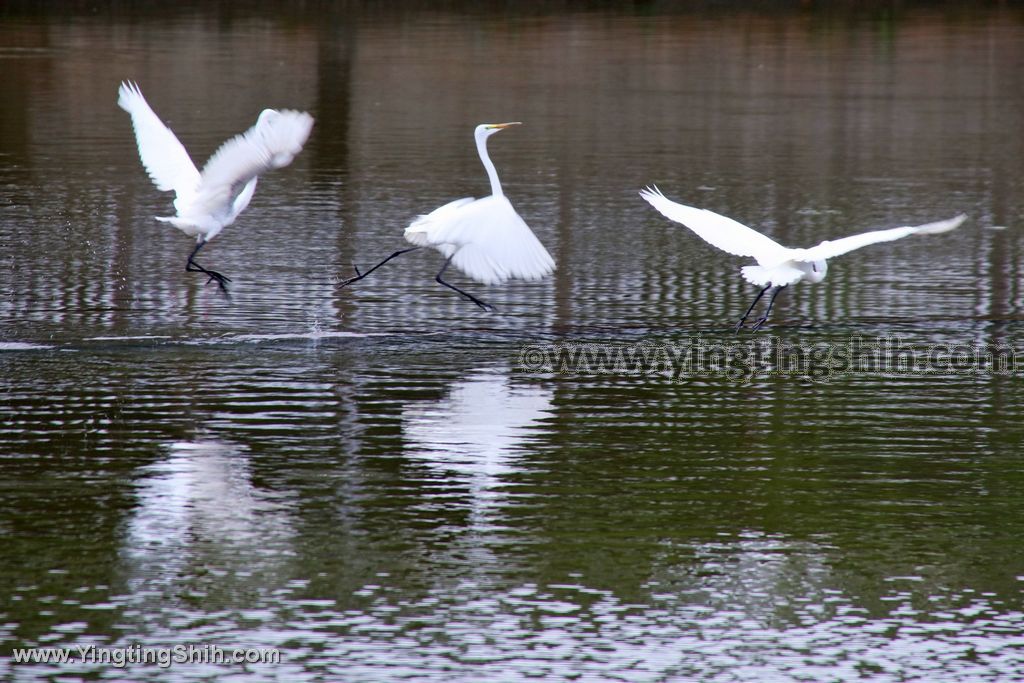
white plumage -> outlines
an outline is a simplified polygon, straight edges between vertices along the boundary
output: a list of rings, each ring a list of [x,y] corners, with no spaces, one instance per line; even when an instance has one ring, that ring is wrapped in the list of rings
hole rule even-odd
[[[496,170],[487,153],[486,140],[491,135],[518,122],[507,123],[478,125],[474,133],[478,153],[490,180],[492,195],[478,199],[466,198],[453,201],[417,218],[406,228],[404,236],[415,248],[397,251],[364,273],[356,269],[357,275],[340,284],[344,286],[361,279],[398,255],[422,247],[433,247],[447,258],[435,279],[485,309],[494,308],[440,278],[450,263],[474,280],[484,284],[500,284],[512,279],[536,280],[550,274],[555,268],[555,262],[503,193]]]
[[[517,122],[501,124],[482,124],[476,127],[474,135],[479,155],[489,176],[493,195],[479,199],[463,198],[446,204],[428,214],[419,216],[405,231],[405,237],[412,245],[433,247],[449,258],[454,266],[473,279],[484,284],[500,284],[510,279],[537,280],[551,273],[555,267],[554,260],[504,196],[495,168],[487,153],[486,139],[493,134]]]
[[[776,289],[765,313],[754,325],[755,331],[766,321],[775,297],[783,287],[805,280],[816,283],[823,280],[827,272],[827,259],[876,243],[891,241],[916,234],[937,234],[955,229],[967,219],[965,213],[949,219],[916,226],[908,226],[862,233],[831,241],[827,240],[813,247],[804,249],[784,247],[768,237],[734,220],[707,210],[682,205],[666,198],[656,186],[641,191],[639,195],[670,220],[683,224],[709,243],[730,254],[755,258],[758,264],[741,267],[742,276],[749,282],[764,288],[738,324],[739,329],[760,297],[771,287]]]
[[[445,205],[427,215],[418,217],[405,231],[405,238],[414,245],[433,247],[450,259],[453,265],[471,278],[484,284],[500,284],[510,279],[537,280],[551,273],[555,262],[505,196],[493,195],[479,199],[465,198]]]
[[[225,142],[210,158],[200,173],[176,136],[153,112],[135,82],[121,82],[118,105],[131,115],[141,161],[158,190],[175,192],[176,216],[156,217],[197,238],[198,245],[189,257],[187,269],[207,273],[223,287],[228,278],[198,266],[192,259],[201,246],[233,222],[248,205],[254,193],[258,176],[267,171],[287,166],[301,150],[311,131],[313,119],[308,113],[289,110],[263,110],[253,127]]]

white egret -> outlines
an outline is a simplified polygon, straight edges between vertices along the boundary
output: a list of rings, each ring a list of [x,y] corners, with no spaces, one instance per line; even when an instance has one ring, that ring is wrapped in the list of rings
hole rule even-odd
[[[447,258],[434,280],[459,293],[485,310],[493,310],[493,306],[443,280],[442,275],[451,264],[474,280],[484,284],[500,284],[510,279],[537,280],[551,273],[556,263],[503,193],[496,170],[487,153],[486,143],[488,136],[520,122],[495,124],[480,124],[475,129],[475,139],[478,153],[490,180],[492,195],[478,199],[470,198],[457,199],[415,219],[404,231],[405,240],[417,246],[396,251],[364,273],[355,268],[356,276],[341,283],[340,288],[362,279],[395,257],[425,247],[433,247]]]
[[[737,325],[737,333],[757,303],[768,290],[774,288],[765,313],[754,323],[752,330],[756,331],[766,322],[777,294],[787,286],[805,280],[814,283],[821,282],[826,276],[828,259],[871,244],[890,241],[916,234],[935,234],[953,230],[964,222],[966,215],[961,214],[953,218],[912,227],[902,227],[866,232],[831,241],[827,240],[813,247],[805,249],[784,247],[768,237],[734,220],[710,211],[682,205],[666,198],[657,187],[643,189],[639,194],[664,216],[689,228],[700,237],[714,246],[732,255],[753,257],[759,264],[741,267],[742,275],[749,282],[762,288]]]
[[[188,235],[196,237],[198,243],[187,259],[186,272],[203,272],[227,294],[226,284],[231,278],[198,265],[193,259],[201,248],[235,220],[248,205],[253,195],[259,175],[270,170],[287,166],[299,152],[310,134],[314,119],[306,112],[264,109],[253,127],[223,143],[210,158],[200,173],[173,132],[163,124],[147,103],[137,84],[128,81],[120,85],[118,105],[131,115],[141,161],[158,190],[175,192],[175,216],[155,218],[173,225]]]

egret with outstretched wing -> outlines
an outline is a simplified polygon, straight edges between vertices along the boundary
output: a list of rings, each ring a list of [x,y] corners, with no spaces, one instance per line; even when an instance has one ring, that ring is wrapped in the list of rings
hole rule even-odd
[[[198,240],[187,260],[186,271],[206,273],[210,281],[216,280],[225,293],[230,279],[218,272],[204,268],[193,260],[199,250],[225,227],[232,224],[249,203],[255,190],[258,176],[267,171],[287,166],[301,150],[311,131],[314,119],[308,113],[289,110],[263,110],[253,128],[225,142],[210,158],[200,173],[175,135],[153,112],[135,82],[121,82],[118,105],[130,114],[142,163],[158,190],[175,192],[175,216],[156,218],[173,225]]]
[[[756,331],[767,321],[776,297],[786,286],[805,280],[814,283],[822,281],[827,273],[827,260],[871,244],[896,240],[915,234],[937,234],[955,229],[967,219],[965,213],[949,219],[912,227],[908,226],[862,233],[831,241],[827,240],[814,247],[804,249],[784,247],[768,237],[734,220],[707,210],[682,205],[666,198],[656,186],[641,191],[639,195],[666,217],[687,227],[713,246],[733,255],[751,257],[757,261],[757,265],[744,266],[740,271],[747,281],[762,288],[735,328],[739,331],[756,304],[769,289],[774,289],[764,314],[754,323],[752,330]]]

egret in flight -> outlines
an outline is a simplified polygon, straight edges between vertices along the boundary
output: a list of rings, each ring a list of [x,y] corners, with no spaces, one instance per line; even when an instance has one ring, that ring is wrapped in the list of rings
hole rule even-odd
[[[173,132],[163,124],[147,103],[136,83],[121,82],[118,105],[131,115],[141,161],[158,190],[175,192],[174,206],[178,215],[156,219],[171,224],[197,240],[197,244],[187,258],[186,271],[203,273],[209,277],[208,283],[215,279],[226,295],[228,277],[199,265],[194,259],[201,248],[235,220],[248,205],[254,193],[258,176],[266,171],[287,166],[299,152],[310,134],[314,119],[306,112],[264,109],[253,127],[223,143],[210,158],[200,173]]]
[[[805,249],[784,247],[768,237],[734,220],[710,211],[682,205],[666,198],[657,187],[643,189],[639,194],[664,216],[689,228],[705,241],[730,254],[755,258],[758,264],[741,267],[742,276],[749,282],[762,288],[737,325],[736,332],[740,330],[756,304],[769,289],[773,290],[764,314],[755,322],[751,330],[756,331],[767,321],[776,297],[787,286],[805,280],[814,283],[821,282],[826,276],[828,259],[871,244],[891,241],[916,234],[936,234],[953,230],[964,222],[966,215],[962,214],[950,219],[911,227],[902,227],[866,232],[831,241],[827,240],[813,247]]]
[[[445,281],[442,277],[449,265],[453,265],[474,280],[484,284],[500,284],[510,279],[537,280],[551,273],[555,267],[555,262],[503,193],[495,167],[487,153],[486,140],[493,134],[519,122],[480,124],[475,129],[475,139],[478,153],[490,180],[491,195],[480,199],[466,198],[455,200],[415,219],[404,231],[405,240],[417,246],[396,251],[364,273],[355,267],[356,276],[341,282],[340,288],[362,279],[395,257],[425,247],[433,247],[447,258],[435,278],[438,283],[455,291],[485,310],[493,310],[493,306]]]

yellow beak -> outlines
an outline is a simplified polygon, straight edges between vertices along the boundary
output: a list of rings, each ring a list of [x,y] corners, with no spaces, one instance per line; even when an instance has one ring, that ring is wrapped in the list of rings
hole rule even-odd
[[[521,122],[506,122],[508,123],[488,124],[486,127],[489,129],[503,129],[509,126],[517,125],[521,125]]]

